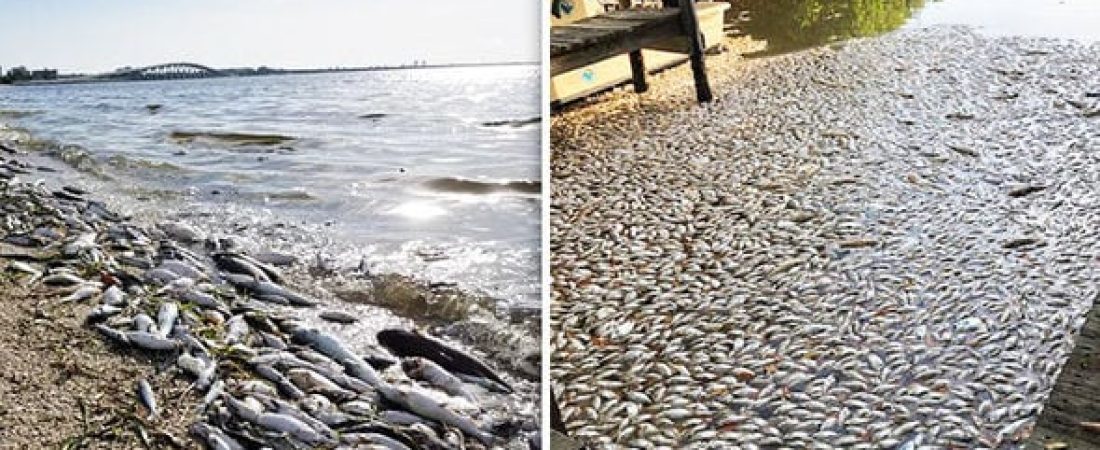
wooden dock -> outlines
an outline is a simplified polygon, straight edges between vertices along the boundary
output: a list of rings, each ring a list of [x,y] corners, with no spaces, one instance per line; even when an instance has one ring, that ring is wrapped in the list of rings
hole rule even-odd
[[[1097,302],[1088,314],[1087,320],[1075,341],[1074,349],[1058,377],[1055,387],[1049,398],[1027,443],[1026,449],[1100,449],[1100,428],[1083,427],[1082,423],[1100,423],[1100,302]],[[1046,355],[1035,355],[1040,358]]]
[[[552,27],[550,36],[551,52],[550,71],[553,76],[623,54],[629,54],[635,91],[641,93],[648,89],[641,50],[645,48],[689,54],[695,79],[697,97],[701,102],[710,101],[712,96],[703,61],[704,44],[698,21],[694,0],[665,0],[663,9],[633,9],[613,11],[565,25]]]

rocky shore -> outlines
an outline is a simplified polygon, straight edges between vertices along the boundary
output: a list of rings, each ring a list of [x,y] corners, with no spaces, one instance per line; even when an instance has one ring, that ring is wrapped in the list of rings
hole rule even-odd
[[[563,110],[552,120],[552,232],[551,375],[570,434],[598,448],[1017,448],[1030,436],[1088,312],[1098,297],[1100,241],[1100,46],[1034,38],[990,38],[961,27],[903,31],[775,57],[745,60],[731,52],[706,59],[717,101],[706,105],[695,104],[688,67],[674,68],[654,78],[647,93],[637,96],[627,88]]]
[[[471,316],[478,302],[450,285],[310,263],[286,252],[253,252],[240,236],[210,232],[178,219],[147,224],[115,212],[92,193],[71,184],[35,181],[42,173],[16,141],[0,141],[0,300],[7,311],[0,319],[0,358],[0,446],[7,448],[286,448],[525,448],[538,439],[537,339],[507,334]],[[337,299],[363,303],[391,315],[415,310],[415,320],[363,316]],[[370,337],[348,335],[343,329],[359,322],[374,322]]]

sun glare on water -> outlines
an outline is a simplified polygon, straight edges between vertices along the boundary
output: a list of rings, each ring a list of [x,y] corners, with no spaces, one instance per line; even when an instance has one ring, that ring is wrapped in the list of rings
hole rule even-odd
[[[429,220],[448,214],[447,210],[433,202],[420,200],[416,200],[403,203],[387,211],[388,214],[402,217],[414,220]]]

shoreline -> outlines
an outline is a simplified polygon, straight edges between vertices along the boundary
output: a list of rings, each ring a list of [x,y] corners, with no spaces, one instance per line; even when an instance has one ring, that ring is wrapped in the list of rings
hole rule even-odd
[[[991,38],[959,26],[896,32],[763,59],[744,59],[730,53],[706,58],[715,102],[701,105],[693,101],[690,70],[682,66],[655,75],[641,96],[628,87],[562,108],[552,119],[551,378],[570,436],[595,446],[788,445],[993,447],[1023,445],[1057,388],[1055,376],[1074,350],[1074,338],[1094,302],[1100,237],[1074,224],[1096,222],[1100,161],[1090,152],[1099,136],[1095,47],[1038,38]]]
[[[432,333],[454,348],[487,356],[491,368],[517,388],[515,395],[493,393],[467,383],[464,388],[476,392],[477,403],[451,405],[462,415],[469,415],[487,433],[506,423],[513,424],[493,443],[504,448],[525,448],[525,441],[536,429],[537,414],[532,417],[529,404],[538,402],[538,383],[525,378],[517,366],[522,360],[507,361],[500,359],[509,349],[521,353],[530,349],[471,348],[470,343],[479,336],[458,336],[469,313],[416,315],[416,321],[401,316],[396,306],[432,307],[447,299],[457,302],[455,308],[482,308],[465,293],[450,287],[396,275],[358,276],[338,267],[327,267],[322,277],[313,276],[314,268],[301,263],[277,269],[285,279],[274,284],[277,294],[260,300],[254,282],[235,278],[236,289],[222,266],[213,263],[202,239],[196,240],[194,234],[206,235],[201,229],[178,223],[147,228],[115,214],[82,189],[51,186],[56,192],[4,180],[13,174],[17,181],[36,168],[21,163],[19,154],[0,153],[4,167],[0,179],[4,196],[32,200],[30,204],[46,205],[29,211],[20,202],[10,202],[5,217],[43,222],[20,232],[5,229],[0,264],[8,284],[63,275],[65,266],[73,266],[80,281],[73,280],[73,288],[44,290],[36,281],[25,294],[9,293],[3,300],[11,306],[20,306],[3,325],[24,327],[27,339],[49,341],[42,333],[48,330],[32,326],[44,320],[51,325],[60,325],[42,316],[42,304],[50,317],[65,317],[58,332],[73,341],[62,355],[48,348],[25,352],[23,339],[1,350],[16,357],[32,357],[36,361],[57,361],[61,371],[76,371],[80,383],[53,385],[58,401],[54,412],[44,407],[31,414],[9,406],[22,403],[24,393],[33,395],[30,385],[52,385],[51,370],[25,370],[9,384],[14,396],[3,398],[5,408],[0,414],[7,421],[22,413],[30,424],[56,424],[45,429],[40,426],[0,428],[6,444],[42,444],[42,438],[57,443],[74,435],[96,434],[94,428],[105,423],[117,428],[121,419],[85,422],[86,414],[72,409],[74,404],[92,405],[93,412],[126,419],[127,427],[135,424],[133,411],[142,410],[134,388],[136,379],[145,375],[160,401],[163,421],[143,424],[155,435],[162,425],[170,437],[164,439],[194,446],[194,435],[187,429],[201,417],[211,420],[242,412],[226,409],[227,397],[216,396],[205,416],[197,416],[191,408],[206,392],[192,385],[187,395],[177,395],[192,379],[175,358],[186,353],[205,361],[206,367],[225,379],[225,390],[239,399],[276,394],[266,388],[252,393],[258,384],[246,379],[263,379],[264,370],[253,366],[258,355],[279,353],[278,348],[287,346],[298,355],[317,357],[317,353],[306,350],[310,343],[300,342],[297,330],[317,329],[336,338],[355,325],[341,325],[344,320],[360,319],[374,323],[352,335],[349,347],[396,362],[401,359],[377,344],[373,334],[380,329],[430,328],[437,331],[459,330],[449,334]],[[102,336],[83,317],[102,300],[110,285],[122,286],[133,299],[123,303],[113,317],[98,317],[94,322],[121,331],[132,325],[133,319],[115,320],[122,316],[143,312],[158,321],[169,303],[175,305],[177,324],[167,334],[177,342],[172,347],[184,346],[184,352],[174,350],[159,358],[145,356],[164,352],[133,350],[123,343],[111,343],[111,331]],[[391,388],[434,396],[442,395],[436,390],[409,378],[398,365],[370,370],[343,365],[340,361],[330,360],[313,369],[339,378],[346,369],[369,381],[369,388],[358,382],[345,380],[343,392],[327,392],[346,402],[348,386],[356,387],[356,396],[374,409],[355,414],[380,415],[380,394]],[[180,271],[199,270],[195,281],[181,280],[181,275],[155,281],[149,266],[165,259],[167,254],[191,263]],[[72,220],[59,211],[82,212],[83,226],[91,226],[93,242],[79,243],[80,253],[66,257],[58,252],[75,244],[74,238],[89,233],[68,228]],[[118,376],[100,376],[100,372],[66,368],[71,359],[91,359],[101,366],[121,367]],[[121,436],[96,436],[108,440],[100,444],[138,446],[141,433],[122,432]],[[392,424],[390,438],[397,436],[423,443],[447,436],[411,435],[399,425]],[[247,324],[244,338],[229,346],[228,319]],[[58,305],[58,298],[88,287],[94,288],[89,298]],[[333,301],[347,296],[334,293],[334,287],[345,286],[363,306]],[[294,386],[283,386],[277,376],[258,383],[278,387],[279,394],[295,393]],[[227,424],[234,439],[258,430],[256,424],[241,430]],[[265,301],[288,303],[320,303],[314,309],[261,303]],[[203,302],[217,299],[209,308],[199,306],[179,296],[194,295]],[[84,393],[109,398],[101,404],[83,400]],[[399,315],[378,322],[370,310]],[[306,378],[291,380],[301,390],[313,382]],[[275,366],[276,371],[288,376],[295,367]],[[212,240],[233,248],[233,238]],[[477,448],[472,434],[462,439],[462,433],[456,436]],[[139,268],[120,263],[118,258],[138,264]],[[245,356],[221,353],[234,348]],[[380,436],[356,436],[360,439],[386,439]],[[69,386],[89,386],[75,393]],[[377,381],[370,374],[376,372],[382,381]],[[240,249],[222,248],[232,254]],[[505,344],[522,344],[522,341],[509,341]],[[433,429],[432,420],[422,419]],[[331,414],[342,410],[326,408]],[[355,421],[344,421],[341,428]],[[149,238],[131,239],[146,234]],[[131,233],[121,239],[119,233]],[[299,368],[296,376],[304,376]]]
[[[517,61],[513,62],[460,63],[444,64],[431,64],[416,66],[391,66],[324,69],[277,69],[264,73],[221,75],[214,77],[188,78],[181,78],[177,80],[194,79],[247,77],[289,75],[320,74],[354,72],[377,72],[410,70],[492,67],[529,66],[540,64],[536,62],[530,62]],[[36,80],[7,83],[0,83],[0,86],[42,86],[72,84],[109,83],[151,81],[174,81],[172,80],[143,80],[121,79],[99,78],[98,75],[80,77],[64,78],[52,80]]]

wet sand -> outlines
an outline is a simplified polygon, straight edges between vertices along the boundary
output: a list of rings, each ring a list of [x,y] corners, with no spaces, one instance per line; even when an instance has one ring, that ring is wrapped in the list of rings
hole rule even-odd
[[[0,317],[0,402],[0,448],[201,448],[186,431],[193,419],[197,397],[187,391],[188,382],[156,369],[174,362],[114,346],[82,326],[82,320],[92,306],[84,304],[57,305],[56,295],[41,289],[28,290],[10,278],[6,261],[0,260],[0,268],[4,273],[0,283],[4,312]],[[137,403],[136,382],[145,376],[160,395],[161,417],[149,421],[146,411]]]
[[[552,122],[552,377],[569,433],[602,449],[620,445],[643,448],[713,445],[728,448],[847,446],[1003,448],[1021,445],[1031,434],[1097,294],[1097,256],[1100,252],[1100,197],[1099,122],[1100,48],[1046,39],[984,37],[963,28],[909,30],[771,58],[744,60],[730,53],[706,59],[717,102],[700,106],[694,101],[689,68],[679,67],[654,78],[648,93],[638,96],[627,88],[563,110]]]
[[[1060,375],[1045,407],[1036,424],[1035,430],[1028,442],[1030,448],[1042,448],[1051,449],[1066,448],[1077,449],[1100,448],[1100,426],[1095,425],[1100,421],[1100,304],[1094,304],[1086,322],[1075,342],[1075,346]]]

